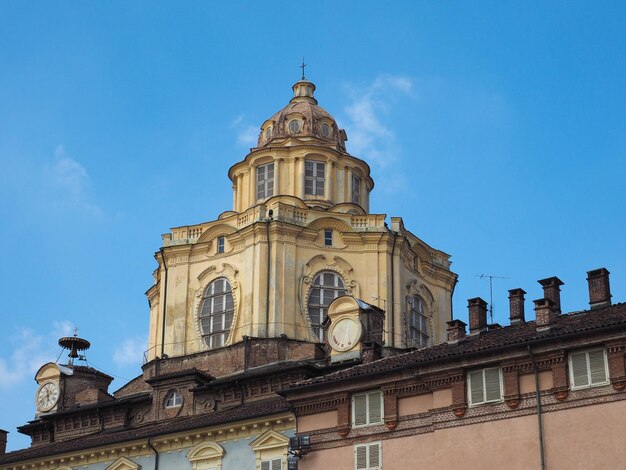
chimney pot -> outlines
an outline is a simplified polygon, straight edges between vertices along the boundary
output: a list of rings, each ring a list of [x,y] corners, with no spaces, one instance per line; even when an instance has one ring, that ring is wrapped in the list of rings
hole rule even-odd
[[[525,296],[526,292],[520,288],[518,288],[509,290],[510,312],[510,325],[517,325],[525,323],[525,313],[524,308]]]
[[[2,429],[0,429],[0,456],[4,455],[6,452],[7,438],[8,432]]]
[[[556,307],[554,303],[551,299],[543,298],[534,301],[535,307],[536,326],[538,331],[547,330],[551,328],[554,323],[556,319],[557,314]]]
[[[486,317],[487,303],[482,298],[478,297],[468,300],[470,335],[477,334],[481,332],[486,331],[487,327]]]
[[[447,322],[448,327],[447,330],[447,343],[455,343],[462,340],[466,338],[466,329],[465,331],[466,323],[458,319]]]
[[[558,277],[555,276],[544,279],[537,281],[542,285],[544,292],[544,298],[549,299],[554,303],[554,307],[557,313],[561,313],[560,290],[560,286],[564,284]]]
[[[587,277],[589,292],[590,305],[591,309],[603,307],[611,305],[611,298],[609,277],[610,273],[606,268],[602,268],[586,272],[588,277]]]

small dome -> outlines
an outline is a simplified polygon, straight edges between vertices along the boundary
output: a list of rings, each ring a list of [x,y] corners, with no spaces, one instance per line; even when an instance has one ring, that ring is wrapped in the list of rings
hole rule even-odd
[[[276,113],[262,125],[258,140],[257,147],[291,145],[290,139],[296,139],[308,143],[314,140],[316,145],[322,145],[334,148],[345,153],[346,134],[343,129],[339,129],[335,120],[328,112],[318,105],[314,97],[315,85],[307,80],[300,80],[293,85],[294,95],[287,106]]]

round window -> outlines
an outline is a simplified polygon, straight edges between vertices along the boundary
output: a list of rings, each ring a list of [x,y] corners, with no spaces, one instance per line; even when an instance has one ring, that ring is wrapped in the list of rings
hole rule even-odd
[[[300,125],[299,121],[295,120],[292,120],[289,124],[289,131],[293,134],[298,133],[300,129]]]
[[[331,133],[331,130],[329,125],[325,123],[323,125],[322,123],[321,130],[322,136],[327,138],[330,137]]]

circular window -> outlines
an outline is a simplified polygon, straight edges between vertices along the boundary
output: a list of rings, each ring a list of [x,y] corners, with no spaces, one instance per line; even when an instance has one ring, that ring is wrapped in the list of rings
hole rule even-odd
[[[321,132],[322,136],[327,138],[330,137],[331,134],[331,130],[329,125],[325,123],[321,125]]]
[[[292,120],[289,124],[289,131],[293,134],[298,133],[300,129],[300,125],[299,121],[295,120]]]
[[[273,128],[269,127],[265,130],[265,140],[269,140],[272,134],[272,129]]]

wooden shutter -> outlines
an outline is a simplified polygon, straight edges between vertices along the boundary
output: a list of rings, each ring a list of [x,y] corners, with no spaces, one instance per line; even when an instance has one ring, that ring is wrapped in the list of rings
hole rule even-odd
[[[470,398],[471,404],[476,404],[484,402],[483,376],[482,371],[469,372]]]
[[[367,424],[367,395],[355,395],[354,397],[353,404],[354,408],[353,412],[354,420],[354,425],[359,426]]]
[[[485,401],[497,401],[501,399],[500,376],[500,368],[493,368],[484,370],[485,380]]]
[[[271,470],[270,466],[270,462],[268,461],[262,461],[261,464],[261,470]]]
[[[382,417],[381,408],[382,401],[381,392],[377,391],[368,394],[369,400],[369,410],[368,423],[378,423],[382,421]]]
[[[281,459],[279,458],[271,461],[271,470],[281,470],[282,465],[281,464]]]
[[[368,468],[367,461],[367,452],[368,450],[366,445],[359,445],[355,447],[355,454],[356,470],[365,470]]]
[[[588,386],[589,382],[587,364],[587,354],[583,352],[584,353],[576,353],[570,355],[570,359],[572,370],[572,378],[574,387]]]
[[[605,362],[604,350],[597,350],[595,351],[591,351],[588,353],[589,361],[590,380],[591,384],[596,384],[603,383],[607,381]]]
[[[375,443],[368,446],[368,451],[369,457],[368,468],[373,469],[379,469],[381,465],[380,447],[380,443]]]

